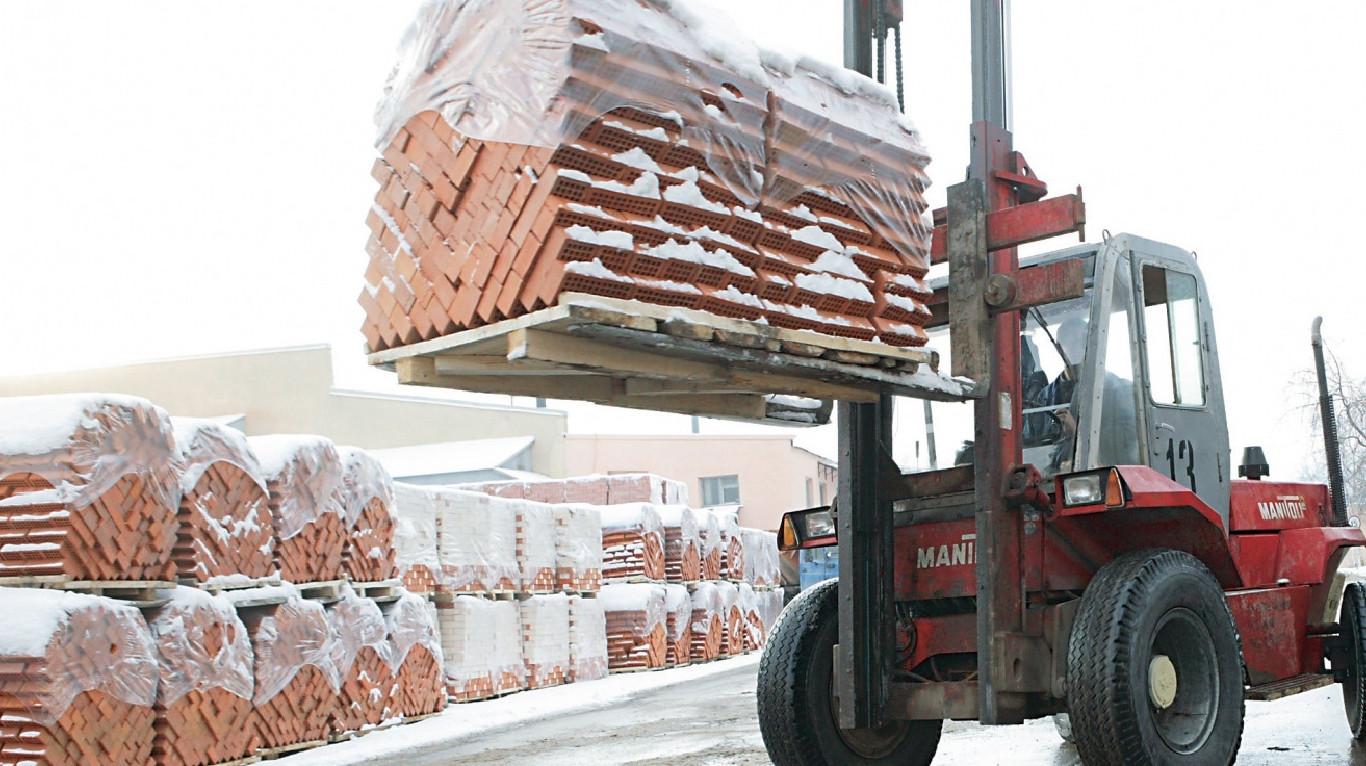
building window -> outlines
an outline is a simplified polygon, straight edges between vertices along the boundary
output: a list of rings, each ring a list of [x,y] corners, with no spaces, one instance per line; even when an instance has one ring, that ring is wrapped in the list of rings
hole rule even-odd
[[[814,493],[813,490],[813,481],[810,477],[805,480],[805,507],[809,508],[813,506]]]
[[[708,507],[724,505],[738,505],[740,502],[738,482],[738,475],[729,475],[727,476],[705,477],[701,478],[702,498],[704,507]]]

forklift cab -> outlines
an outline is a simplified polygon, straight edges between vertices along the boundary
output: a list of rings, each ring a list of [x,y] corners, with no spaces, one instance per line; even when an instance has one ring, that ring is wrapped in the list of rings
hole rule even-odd
[[[1115,465],[1146,465],[1188,487],[1228,522],[1230,487],[1228,435],[1210,302],[1193,254],[1127,233],[1103,241],[1021,260],[1021,269],[1072,259],[1083,261],[1087,287],[1081,297],[1021,311],[1021,369],[1023,460],[1037,467],[1045,478]],[[970,414],[944,417],[930,414],[925,438],[953,432],[952,422],[971,424]],[[948,349],[946,326],[931,332],[935,348]],[[957,462],[969,461],[971,450],[958,450]],[[959,405],[935,405],[935,411]]]

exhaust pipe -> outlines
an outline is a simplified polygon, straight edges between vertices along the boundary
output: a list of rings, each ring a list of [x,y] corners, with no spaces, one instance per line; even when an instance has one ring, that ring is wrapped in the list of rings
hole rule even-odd
[[[1321,334],[1322,317],[1316,317],[1313,322],[1311,334],[1320,398],[1320,410],[1330,487],[1332,508],[1332,526],[1347,527],[1348,523],[1342,467],[1333,401],[1328,389]]]

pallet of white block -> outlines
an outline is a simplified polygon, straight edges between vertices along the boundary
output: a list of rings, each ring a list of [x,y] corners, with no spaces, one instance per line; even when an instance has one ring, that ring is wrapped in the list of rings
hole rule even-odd
[[[370,354],[369,363],[396,371],[401,383],[492,393],[576,399],[616,406],[773,422],[788,425],[820,425],[829,422],[832,400],[872,402],[885,392],[925,399],[959,401],[971,394],[967,382],[938,373],[938,353],[781,328],[691,310],[566,292],[557,305],[524,316],[411,345]]]

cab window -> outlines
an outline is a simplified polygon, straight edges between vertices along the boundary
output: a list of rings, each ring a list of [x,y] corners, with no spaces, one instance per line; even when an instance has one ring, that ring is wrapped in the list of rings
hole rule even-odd
[[[1146,334],[1144,349],[1149,372],[1149,389],[1152,400],[1156,405],[1203,406],[1205,402],[1205,388],[1196,281],[1193,275],[1145,264],[1142,268],[1143,292],[1143,315]]]

